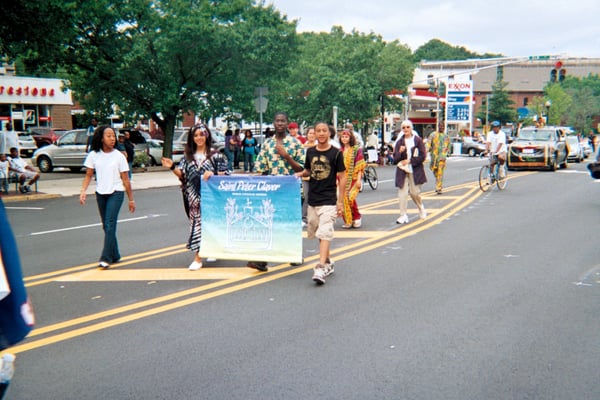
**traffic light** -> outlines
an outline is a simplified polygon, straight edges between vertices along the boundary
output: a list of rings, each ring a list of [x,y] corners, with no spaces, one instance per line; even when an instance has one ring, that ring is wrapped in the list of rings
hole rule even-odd
[[[566,70],[564,69],[560,69],[559,73],[559,77],[558,78],[559,82],[563,82],[566,76]]]
[[[550,73],[550,82],[556,82],[557,80],[557,71],[556,69],[552,69]]]

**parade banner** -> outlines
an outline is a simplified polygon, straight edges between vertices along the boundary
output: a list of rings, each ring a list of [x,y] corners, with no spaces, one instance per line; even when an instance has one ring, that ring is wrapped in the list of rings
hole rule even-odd
[[[301,263],[302,259],[301,188],[300,179],[294,176],[269,176],[233,175],[231,176],[213,176],[208,180],[201,183],[202,236],[200,253],[203,258],[207,257],[234,260]]]

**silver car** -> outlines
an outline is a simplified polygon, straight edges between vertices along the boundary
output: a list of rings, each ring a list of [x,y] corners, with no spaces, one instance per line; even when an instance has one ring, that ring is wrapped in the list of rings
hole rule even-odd
[[[34,153],[37,149],[36,143],[32,136],[27,132],[18,132],[18,143],[21,157],[28,157],[26,158],[32,157]]]
[[[41,172],[52,172],[55,167],[67,167],[76,172],[80,171],[83,167],[83,163],[87,155],[86,149],[88,142],[88,135],[86,129],[78,129],[68,131],[57,140],[56,143],[40,148],[33,153],[33,164],[37,166]]]

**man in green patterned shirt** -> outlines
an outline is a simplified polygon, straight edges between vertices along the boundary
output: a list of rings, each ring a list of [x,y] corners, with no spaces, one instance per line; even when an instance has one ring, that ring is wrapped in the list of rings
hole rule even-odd
[[[287,134],[288,122],[288,115],[283,112],[277,112],[274,116],[274,124],[275,133],[271,138],[266,140],[263,144],[255,162],[255,173],[263,175],[292,175],[296,172],[303,171],[304,167],[305,150],[302,144],[298,139]],[[261,261],[248,261],[247,267],[263,271],[268,271],[267,262]],[[301,208],[301,203],[297,205]]]

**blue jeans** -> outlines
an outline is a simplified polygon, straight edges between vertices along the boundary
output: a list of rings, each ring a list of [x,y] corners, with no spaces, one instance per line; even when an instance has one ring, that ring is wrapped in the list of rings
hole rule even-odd
[[[104,244],[100,260],[109,263],[113,263],[119,261],[120,257],[117,240],[116,232],[118,216],[124,199],[124,191],[116,191],[111,194],[105,195],[97,193],[96,194],[98,209],[100,214],[104,232]]]
[[[224,150],[226,156],[228,161],[228,169],[229,171],[233,171],[233,164],[234,154],[229,148],[225,147]]]
[[[254,152],[250,153],[244,152],[244,171],[247,172],[253,172],[254,168]]]

